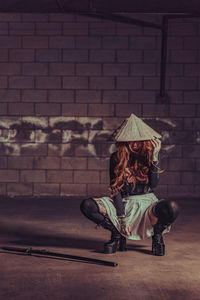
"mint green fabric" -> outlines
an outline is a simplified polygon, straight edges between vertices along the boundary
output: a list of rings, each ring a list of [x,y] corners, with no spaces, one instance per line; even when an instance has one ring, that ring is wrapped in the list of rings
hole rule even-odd
[[[126,223],[130,225],[131,231],[131,235],[126,237],[132,240],[142,240],[152,236],[153,234],[153,228],[150,221],[148,214],[148,210],[152,204],[158,201],[158,199],[153,192],[148,194],[136,195],[129,196],[123,199],[125,206],[125,212],[126,218],[125,216]],[[105,196],[106,197],[94,198],[94,200],[97,200],[97,205],[100,199],[101,203],[102,202],[106,210],[107,215],[116,228],[120,231],[120,226],[119,221],[117,217],[116,210],[113,204],[113,200],[109,197]],[[169,232],[170,228],[169,228],[163,233]],[[121,234],[125,236],[122,232]]]

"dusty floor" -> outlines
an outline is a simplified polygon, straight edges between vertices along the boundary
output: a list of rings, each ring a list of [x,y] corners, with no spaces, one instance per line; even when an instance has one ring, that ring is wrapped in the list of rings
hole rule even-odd
[[[165,235],[166,253],[164,257],[152,256],[150,252],[151,246],[151,238],[144,241],[128,241],[128,252],[117,252],[116,254],[106,255],[101,252],[104,242],[108,240],[110,233],[102,229],[95,229],[95,225],[83,217],[79,211],[80,200],[76,199],[33,199],[2,199],[0,203],[0,246],[29,247],[36,249],[44,249],[55,252],[117,262],[118,267],[112,267],[67,260],[10,253],[0,250],[0,299],[5,300],[9,299],[26,300],[32,299],[37,300],[49,299],[56,300],[91,300],[96,299],[106,300],[153,299],[157,300],[186,299],[191,300],[200,299],[200,242],[199,238],[200,226],[200,201],[188,199],[177,200],[181,207],[181,214],[174,224],[171,233]]]

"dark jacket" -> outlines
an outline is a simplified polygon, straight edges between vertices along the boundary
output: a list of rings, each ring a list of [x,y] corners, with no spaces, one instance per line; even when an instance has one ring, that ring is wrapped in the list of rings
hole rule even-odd
[[[151,192],[153,192],[153,187],[154,189],[157,185],[159,181],[159,177],[158,168],[160,168],[160,166],[159,161],[155,163],[153,162],[150,167],[148,176],[149,178],[149,183],[147,184],[137,183],[134,190],[133,189],[133,184],[127,182],[129,181],[125,180],[125,184],[121,190],[113,197],[114,203],[117,211],[117,215],[120,216],[124,215],[124,206],[122,201],[123,197],[131,195],[136,195],[143,194]],[[112,183],[116,176],[114,172],[115,167],[117,163],[114,158],[115,158],[116,151],[111,155],[110,160],[110,184]],[[128,166],[132,166],[136,160],[136,156],[132,155],[129,162],[128,161]],[[137,159],[144,165],[148,164],[147,163],[143,157],[138,156]]]

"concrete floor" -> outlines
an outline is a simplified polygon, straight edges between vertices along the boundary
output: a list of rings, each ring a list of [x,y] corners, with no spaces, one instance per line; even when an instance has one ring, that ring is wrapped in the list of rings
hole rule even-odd
[[[24,300],[32,299],[37,300],[49,299],[56,300],[91,300],[95,299],[108,300],[150,299],[157,300],[186,299],[191,300],[200,299],[200,243],[199,239],[200,225],[199,219],[200,215],[200,201],[193,199],[178,200],[181,207],[181,214],[174,224],[170,233],[165,235],[166,255],[162,257],[151,256],[151,238],[144,241],[128,241],[128,252],[117,252],[116,254],[106,255],[102,253],[103,243],[109,239],[109,232],[103,229],[96,229],[94,224],[82,216],[79,210],[80,199],[2,199],[0,203],[0,246],[29,247],[36,249],[44,249],[55,252],[118,262],[118,267],[112,267],[67,260],[37,256],[30,256],[0,251],[0,299],[5,300],[9,299]]]

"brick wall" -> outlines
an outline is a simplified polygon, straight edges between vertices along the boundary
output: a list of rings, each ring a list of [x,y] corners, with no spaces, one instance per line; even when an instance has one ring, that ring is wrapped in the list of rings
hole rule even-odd
[[[162,167],[166,170],[162,176],[156,192],[160,197],[174,196],[200,196],[200,168],[200,107],[199,103],[200,93],[200,19],[179,19],[170,21],[169,28],[167,77],[166,83],[170,104],[156,104],[156,95],[159,89],[160,57],[160,46],[161,36],[158,30],[123,24],[80,16],[60,14],[0,14],[0,185],[0,194],[12,196],[21,195],[29,196],[54,195],[93,195],[108,194],[108,173],[109,155],[114,149],[114,145],[107,142],[107,136],[132,112],[143,119],[163,136],[162,153]],[[161,15],[141,15],[136,18],[160,23]]]

